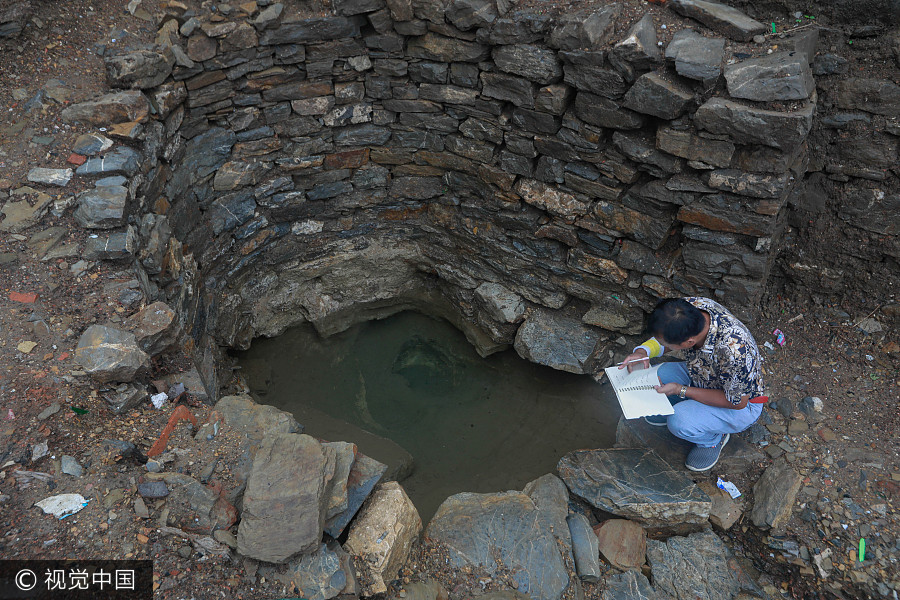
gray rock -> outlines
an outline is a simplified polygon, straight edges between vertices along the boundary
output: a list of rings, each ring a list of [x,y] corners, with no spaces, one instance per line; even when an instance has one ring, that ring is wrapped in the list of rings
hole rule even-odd
[[[49,406],[37,415],[38,420],[45,420],[51,416],[59,412],[61,405],[57,402],[55,402]]]
[[[628,63],[635,69],[646,70],[659,63],[660,59],[660,53],[658,45],[656,31],[652,15],[647,14],[630,28],[626,38],[616,44],[611,54],[611,59]]]
[[[60,116],[65,122],[81,122],[101,126],[125,122],[131,122],[145,119],[149,112],[149,103],[146,97],[139,91],[125,91],[106,95],[95,101],[86,102],[70,106],[63,110]]]
[[[158,301],[149,305],[128,318],[123,324],[124,328],[134,334],[141,349],[151,356],[156,356],[174,345],[180,332],[180,327],[176,317],[176,313],[166,304]]]
[[[179,373],[174,373],[163,378],[163,381],[170,387],[174,386],[180,383],[184,385],[187,391],[193,399],[201,403],[205,404],[209,403],[209,395],[199,372],[196,368],[191,368],[190,370]]]
[[[74,457],[67,455],[61,455],[61,471],[66,474],[78,478],[82,476],[83,472],[83,468]]]
[[[148,89],[159,85],[164,82],[171,73],[175,60],[174,55],[169,47],[161,47],[157,50],[144,49],[122,54],[104,57],[108,83],[110,87],[117,88]]]
[[[483,283],[474,291],[492,318],[505,323],[513,323],[519,321],[524,314],[525,310],[523,299],[500,284],[492,283]]]
[[[208,218],[214,234],[218,235],[224,232],[231,231],[250,220],[255,215],[256,203],[251,191],[247,190],[242,191],[217,198],[210,207]]]
[[[141,158],[138,152],[128,147],[122,146],[101,157],[96,157],[88,159],[85,163],[78,167],[76,171],[78,175],[98,175],[121,174],[129,177],[135,174],[140,167],[140,162]]]
[[[732,157],[735,151],[735,145],[728,141],[710,139],[696,135],[692,130],[680,130],[669,127],[660,127],[657,132],[656,145],[659,150],[693,161],[698,161],[714,167],[730,167]],[[706,190],[686,190],[689,191],[713,191],[707,188]]]
[[[138,484],[138,493],[143,497],[153,499],[163,498],[169,495],[169,489],[164,481],[151,481]]]
[[[142,386],[128,383],[120,385],[110,392],[105,392],[101,393],[101,397],[103,397],[111,411],[116,414],[122,414],[129,410],[138,406],[148,397],[148,391]]]
[[[277,27],[267,29],[260,34],[258,42],[262,45],[297,44],[304,44],[321,41],[328,41],[342,38],[359,37],[360,33],[358,21],[344,17],[322,17],[299,20],[281,24]]]
[[[518,44],[496,47],[492,53],[492,57],[495,63],[502,71],[523,77],[541,84],[548,84],[561,78],[563,73],[561,64],[555,52],[537,45],[525,44]]]
[[[572,315],[563,312],[540,309],[532,313],[518,329],[514,344],[515,351],[523,358],[552,368],[577,374],[592,373],[592,367],[589,363],[595,348],[600,338],[600,330],[586,326],[581,321],[580,316]]]
[[[784,100],[796,100],[809,98],[815,90],[815,81],[805,55],[794,52],[777,52],[772,54],[735,63],[725,68],[725,75],[728,92],[733,97],[765,102]]]
[[[515,190],[525,202],[554,214],[564,217],[573,217],[582,216],[588,213],[589,207],[587,203],[577,199],[574,195],[560,191],[555,187],[549,186],[539,181],[522,178],[516,183]]]
[[[338,544],[333,542],[328,545],[321,543],[314,553],[303,555],[291,561],[276,571],[269,568],[259,572],[267,578],[279,581],[290,589],[297,589],[300,596],[309,600],[328,600],[341,594],[350,583],[349,578],[353,576],[344,567],[349,564],[348,557]]]
[[[848,73],[849,67],[849,61],[843,57],[828,53],[816,55],[812,67],[813,76],[824,76],[842,74]]]
[[[805,56],[808,64],[812,65],[816,57],[816,52],[819,39],[819,28],[813,27],[795,32],[779,42],[779,49],[787,51],[796,52]]]
[[[711,501],[684,473],[673,470],[652,449],[581,450],[569,453],[561,459],[557,467],[561,478],[565,481],[571,492],[579,496],[598,509],[652,526],[675,526],[679,524],[703,523],[708,519]]]
[[[460,493],[450,497],[441,504],[425,531],[425,537],[447,546],[451,565],[458,568],[467,567],[483,569],[493,577],[503,570],[514,581],[518,590],[537,600],[558,600],[569,584],[569,578],[564,561],[550,528],[542,525],[542,513],[529,496],[520,492],[511,491],[495,494]]]
[[[657,600],[660,598],[651,586],[649,580],[639,571],[633,570],[629,570],[623,573],[617,573],[605,579],[601,600]]]
[[[441,36],[431,32],[417,38],[413,38],[408,42],[407,53],[409,57],[442,62],[470,62],[475,63],[485,60],[489,55],[489,47],[481,44]]]
[[[566,518],[571,537],[575,563],[578,575],[582,580],[595,583],[600,579],[599,549],[598,538],[591,527],[587,517],[579,513],[573,513]]]
[[[108,235],[98,234],[91,235],[85,242],[82,256],[89,260],[117,260],[133,256],[137,248],[138,240],[134,228],[130,225],[126,231],[113,233]]]
[[[5,201],[0,212],[1,219],[0,224],[0,232],[18,233],[36,224],[47,212],[53,204],[53,197],[28,187],[13,191],[12,196],[24,195],[35,197],[31,203],[27,200],[15,201],[11,198]]]
[[[695,19],[710,28],[738,41],[751,41],[754,35],[765,33],[766,29],[764,24],[750,18],[742,12],[730,6],[707,0],[671,0],[666,4],[670,8],[687,17]]]
[[[261,561],[280,563],[300,552],[307,552],[318,546],[323,528],[328,497],[326,491],[334,473],[334,456],[312,437],[300,434],[283,433],[266,436],[253,461],[253,465],[243,499],[243,511],[238,533],[238,549],[241,554]]]
[[[643,328],[644,313],[640,308],[615,296],[607,295],[598,298],[588,311],[581,319],[584,323],[612,331],[618,331],[626,334],[635,335],[640,334]]]
[[[628,91],[625,95],[623,105],[624,107],[643,114],[648,114],[665,119],[675,119],[684,113],[692,102],[694,97],[693,93],[674,82],[668,81],[655,71],[641,76]]]
[[[391,132],[389,129],[370,124],[364,124],[355,126],[346,127],[335,133],[334,138],[334,142],[339,145],[346,146],[381,146],[385,144],[391,136]]]
[[[628,89],[628,85],[620,73],[612,69],[597,65],[577,64],[565,64],[564,69],[564,81],[568,84],[573,86],[580,91],[587,91],[606,98],[615,99],[621,98]]]
[[[259,30],[263,30],[277,25],[283,11],[284,7],[283,3],[277,2],[279,3],[274,3],[265,8],[258,14],[256,18],[252,20],[252,24]],[[183,35],[189,36],[191,34],[181,31]]]
[[[74,175],[71,169],[32,168],[27,175],[27,181],[47,185],[52,185],[61,187],[65,187]]]
[[[384,7],[384,0],[336,0],[334,4],[334,8],[337,13],[341,15],[348,16],[356,15],[370,12],[378,10]]]
[[[586,92],[578,91],[575,100],[575,114],[585,122],[599,127],[617,129],[639,129],[644,124],[644,116],[623,108],[617,103],[612,100]]]
[[[760,109],[722,98],[712,98],[698,108],[694,116],[694,124],[701,129],[717,134],[729,135],[737,144],[762,144],[782,149],[793,149],[800,145],[811,130],[815,104],[809,103],[802,108],[791,112],[782,112]]]
[[[75,359],[90,376],[102,383],[113,381],[129,382],[150,369],[150,357],[139,348],[135,336],[131,333],[99,325],[92,325],[82,334],[75,351]]]
[[[461,30],[466,31],[475,28],[488,27],[498,16],[494,0],[453,0],[447,7],[445,14],[446,19],[456,27]]]
[[[665,56],[667,60],[673,61],[677,73],[684,77],[701,81],[708,85],[714,84],[721,74],[724,55],[725,40],[721,38],[708,38],[703,36],[691,29],[684,29],[675,34],[666,49]]]
[[[92,133],[86,133],[79,136],[76,140],[72,149],[75,153],[87,156],[92,156],[103,152],[112,147],[114,142],[110,139],[100,134]]]
[[[77,200],[78,206],[73,215],[81,226],[90,229],[108,229],[120,226],[124,223],[126,205],[128,198],[128,190],[121,186],[103,186],[80,194]]]
[[[608,37],[613,31],[615,19],[620,14],[622,7],[620,3],[612,3],[592,12],[588,9],[564,14],[550,33],[547,43],[550,47],[562,50],[593,49],[603,46],[606,42]]]
[[[534,107],[535,85],[530,81],[517,77],[496,73],[482,73],[480,77],[482,82],[482,94],[488,97],[508,101],[519,107],[530,108]]]
[[[779,459],[769,466],[753,487],[754,499],[754,505],[750,516],[753,524],[759,527],[777,530],[783,527],[791,517],[794,502],[802,483],[802,476],[798,473],[783,459]]]
[[[381,480],[388,466],[358,452],[347,477],[346,488],[347,505],[346,509],[330,518],[326,522],[324,532],[337,539],[362,506],[376,485]]]
[[[656,149],[654,141],[639,133],[615,131],[612,138],[613,143],[622,153],[633,161],[654,167],[648,171],[658,177],[674,174],[682,171],[683,167],[682,159],[671,156]]]
[[[900,86],[888,80],[850,78],[840,82],[835,91],[835,100],[838,107],[850,110],[862,110],[870,113],[894,117],[900,116]]]

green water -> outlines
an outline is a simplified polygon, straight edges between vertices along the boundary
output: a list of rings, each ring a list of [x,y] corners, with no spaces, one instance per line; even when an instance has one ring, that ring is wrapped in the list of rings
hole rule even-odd
[[[323,439],[354,441],[361,451],[388,464],[402,462],[397,444],[413,456],[415,469],[402,484],[426,522],[445,498],[460,491],[491,492],[520,489],[529,481],[553,471],[560,457],[574,449],[612,446],[620,410],[610,390],[595,383],[590,377],[569,374],[526,362],[511,350],[482,359],[459,331],[447,323],[417,313],[405,312],[381,321],[370,321],[323,340],[310,326],[297,327],[276,338],[254,340],[251,349],[237,357],[255,399],[293,413],[309,434]]]

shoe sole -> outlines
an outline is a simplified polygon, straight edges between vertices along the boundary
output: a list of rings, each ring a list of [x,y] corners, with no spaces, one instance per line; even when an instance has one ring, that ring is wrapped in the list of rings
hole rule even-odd
[[[712,464],[705,468],[701,469],[692,467],[692,466],[685,464],[686,468],[692,471],[697,472],[704,472],[709,470],[716,465],[718,461],[721,457],[721,454],[730,439],[730,434],[725,434],[725,438],[721,448],[718,456]]]
[[[645,416],[644,421],[648,424],[655,427],[666,427],[667,425],[667,421],[659,423],[653,422],[649,420],[648,420]]]

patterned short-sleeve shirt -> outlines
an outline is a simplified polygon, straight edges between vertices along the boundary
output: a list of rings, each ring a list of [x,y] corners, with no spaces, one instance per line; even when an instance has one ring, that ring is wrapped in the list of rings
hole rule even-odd
[[[684,300],[710,315],[710,328],[703,347],[699,349],[693,348],[683,350],[692,384],[698,387],[709,389],[722,389],[731,404],[739,404],[743,395],[747,395],[751,398],[763,395],[764,387],[761,366],[762,360],[756,342],[746,326],[726,309],[715,301],[700,297],[688,297]]]

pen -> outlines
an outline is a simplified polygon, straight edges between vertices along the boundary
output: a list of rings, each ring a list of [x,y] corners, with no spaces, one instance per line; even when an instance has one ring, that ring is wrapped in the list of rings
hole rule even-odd
[[[623,362],[618,364],[617,366],[621,366],[627,364],[638,362],[648,361],[650,357],[646,357],[648,358],[635,359],[627,361],[623,361]]]

